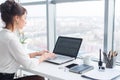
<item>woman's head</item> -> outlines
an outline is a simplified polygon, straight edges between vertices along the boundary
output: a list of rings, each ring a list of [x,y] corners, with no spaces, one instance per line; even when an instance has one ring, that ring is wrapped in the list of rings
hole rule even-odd
[[[14,30],[15,29],[22,29],[26,22],[25,20],[26,16],[26,9],[14,1],[8,0],[7,1],[1,4],[0,7],[1,16],[2,20],[5,24],[6,25],[5,28],[9,28],[8,29],[10,28],[13,32]]]

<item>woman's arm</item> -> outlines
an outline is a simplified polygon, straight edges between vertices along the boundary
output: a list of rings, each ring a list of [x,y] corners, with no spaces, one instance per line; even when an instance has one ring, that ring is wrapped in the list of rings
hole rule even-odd
[[[35,53],[31,53],[29,54],[30,58],[35,58],[33,57],[37,56],[38,52],[33,52]]]
[[[30,58],[34,58],[36,56],[40,56],[44,54],[45,53],[50,53],[46,50],[41,50],[43,51],[35,52],[29,54]]]
[[[34,58],[36,56],[41,56],[39,60],[39,64],[40,63],[48,59],[49,58],[54,58],[55,56],[55,54],[53,53],[49,53],[48,51],[44,50],[43,51],[31,53],[29,54],[30,58]]]

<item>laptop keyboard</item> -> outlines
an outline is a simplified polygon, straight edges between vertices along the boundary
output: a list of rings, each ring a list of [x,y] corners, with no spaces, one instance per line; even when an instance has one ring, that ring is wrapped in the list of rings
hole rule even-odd
[[[62,59],[62,60],[67,58],[71,58],[71,57],[59,55],[56,55],[56,57],[48,60],[60,59]]]

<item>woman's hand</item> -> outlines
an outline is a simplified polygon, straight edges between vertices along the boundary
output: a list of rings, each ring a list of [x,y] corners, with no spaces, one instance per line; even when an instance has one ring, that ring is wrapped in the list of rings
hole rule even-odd
[[[48,50],[44,50],[35,52],[29,54],[30,58],[34,58],[34,57],[43,55],[44,53],[48,53]]]
[[[44,62],[42,61],[46,60],[50,58],[54,58],[55,56],[55,54],[53,53],[48,52],[48,50],[42,50],[42,51],[31,53],[29,54],[30,58],[34,58],[36,56],[41,56],[39,60],[39,62]]]
[[[36,56],[40,56],[46,53],[50,53],[49,52],[48,50],[43,50],[41,51],[35,53],[37,53]]]
[[[41,56],[39,60],[39,62],[42,62],[50,58],[54,58],[55,56],[55,54],[53,53],[45,53],[42,55]]]

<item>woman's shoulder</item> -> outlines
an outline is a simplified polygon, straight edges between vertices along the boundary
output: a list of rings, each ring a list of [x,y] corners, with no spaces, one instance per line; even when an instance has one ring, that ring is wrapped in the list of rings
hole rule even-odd
[[[1,33],[0,37],[2,37],[2,39],[9,40],[17,40],[17,37],[14,32],[12,32],[6,29],[4,29],[0,31],[0,35]]]

